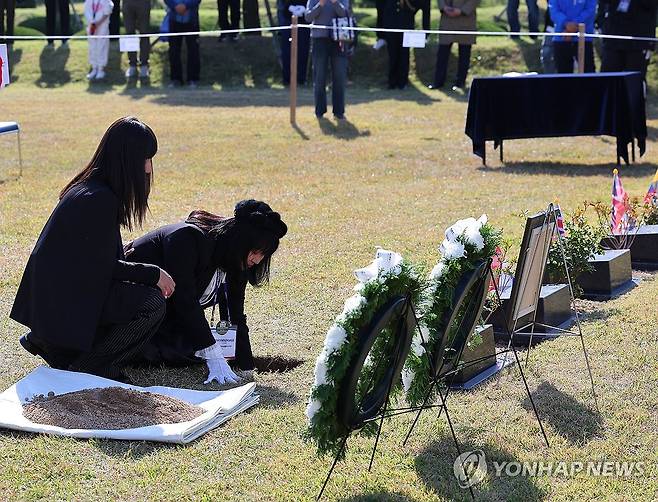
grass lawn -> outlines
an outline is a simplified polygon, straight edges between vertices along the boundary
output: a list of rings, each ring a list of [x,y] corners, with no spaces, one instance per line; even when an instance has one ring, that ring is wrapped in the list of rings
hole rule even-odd
[[[79,83],[85,69],[85,44],[74,44],[62,70],[71,78],[45,82],[37,62],[52,63],[39,44],[17,44],[22,56],[15,68],[16,84],[0,92],[0,120],[18,120],[23,128],[24,176],[17,180],[13,137],[0,137],[0,389],[6,388],[41,363],[16,343],[24,328],[7,318],[25,263],[63,185],[86,164],[107,125],[118,116],[134,113],[152,126],[161,142],[155,161],[156,183],[144,231],[181,219],[197,207],[228,215],[236,201],[249,197],[264,199],[283,215],[290,229],[273,261],[273,277],[269,287],[249,289],[246,308],[256,356],[280,355],[303,363],[288,372],[256,375],[262,404],[185,447],[98,440],[80,441],[0,431],[0,500],[306,500],[315,497],[331,464],[301,439],[306,401],[325,332],[354,286],[353,269],[370,263],[376,244],[395,250],[429,269],[434,264],[444,228],[457,219],[484,213],[511,238],[521,239],[523,210],[537,211],[558,196],[567,212],[586,199],[608,200],[616,145],[610,138],[574,138],[514,141],[506,144],[506,165],[490,155],[491,165],[483,168],[462,131],[466,107],[464,96],[424,91],[422,73],[414,72],[412,89],[391,94],[356,76],[347,93],[347,123],[318,123],[313,116],[311,90],[301,88],[298,131],[288,126],[287,94],[272,75],[257,82],[247,75],[266,75],[261,65],[241,66],[240,81],[208,81],[200,90],[164,90],[157,79],[152,88],[128,88],[118,79],[103,87]],[[464,449],[482,449],[490,461],[642,461],[648,465],[644,477],[489,477],[475,489],[479,500],[654,500],[658,498],[658,311],[655,307],[658,285],[652,274],[643,274],[639,288],[609,303],[582,303],[587,312],[583,326],[599,396],[600,414],[594,411],[579,340],[569,338],[541,344],[534,351],[527,375],[551,442],[546,448],[515,369],[505,373],[501,380],[451,398],[452,417]],[[468,492],[459,488],[451,471],[455,455],[446,422],[427,412],[407,447],[400,446],[411,417],[387,421],[372,472],[366,470],[373,441],[356,438],[327,489],[328,500],[469,500]],[[631,194],[643,195],[656,168],[658,103],[653,97],[648,104],[649,130],[647,153],[639,163],[620,169],[624,186]],[[131,374],[142,385],[160,384],[203,389],[204,368],[135,370]],[[489,54],[519,53],[512,41]],[[60,314],[74,323],[73,312]]]

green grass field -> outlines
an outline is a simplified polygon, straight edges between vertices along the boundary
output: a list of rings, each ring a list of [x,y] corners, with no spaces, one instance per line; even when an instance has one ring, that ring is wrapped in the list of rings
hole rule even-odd
[[[197,207],[228,215],[236,201],[249,196],[266,200],[283,215],[290,229],[273,261],[272,284],[259,290],[249,288],[246,307],[255,354],[302,360],[302,364],[286,373],[262,373],[255,376],[262,404],[186,447],[97,440],[82,441],[0,431],[0,500],[310,500],[318,493],[331,459],[318,459],[301,437],[305,424],[304,410],[313,376],[313,366],[327,330],[355,283],[351,270],[369,264],[377,244],[394,250],[428,269],[436,262],[444,228],[458,218],[486,214],[509,238],[520,239],[523,222],[519,213],[538,210],[558,196],[567,212],[586,199],[608,200],[616,145],[609,137],[508,141],[504,166],[491,154],[491,165],[483,168],[464,133],[465,97],[447,92],[432,93],[421,86],[432,65],[414,71],[412,88],[393,93],[380,89],[384,79],[356,70],[347,92],[347,122],[315,121],[310,88],[300,89],[297,130],[288,125],[288,98],[269,56],[246,63],[240,59],[272,44],[267,38],[226,47],[207,40],[206,68],[210,68],[211,49],[232,55],[218,60],[199,90],[162,88],[164,47],[160,45],[152,88],[128,88],[118,74],[110,85],[90,86],[82,81],[86,67],[86,45],[73,42],[63,66],[38,43],[18,43],[15,83],[0,92],[0,120],[18,120],[23,128],[24,176],[18,179],[13,136],[0,138],[0,389],[5,389],[41,363],[16,342],[25,329],[7,318],[25,263],[63,185],[86,164],[108,124],[120,115],[134,114],[153,126],[160,142],[150,214],[143,231],[178,220]],[[599,395],[600,413],[594,412],[579,340],[563,339],[539,345],[533,352],[527,374],[552,446],[545,448],[516,369],[472,392],[451,396],[452,417],[464,449],[482,449],[490,461],[642,461],[648,465],[644,476],[631,478],[586,476],[530,477],[489,476],[476,490],[477,500],[605,500],[646,501],[658,499],[658,336],[657,281],[645,272],[639,287],[621,298],[605,303],[580,302],[586,312],[583,326]],[[412,418],[387,420],[372,472],[366,472],[373,441],[356,438],[327,489],[327,500],[470,500],[451,474],[455,453],[446,422],[427,412],[406,448],[400,445]],[[648,153],[637,164],[620,169],[626,191],[642,196],[656,168],[658,102],[651,96],[648,106]],[[515,43],[502,39],[477,45],[484,63],[474,63],[472,75],[495,72],[496,64],[508,69],[524,59]],[[141,384],[217,389],[203,386],[204,368],[160,369],[130,373]],[[385,68],[384,54],[371,57],[364,46],[359,58],[371,68]],[[432,62],[434,52],[427,48],[425,62]],[[51,74],[48,65],[59,65],[59,73]],[[219,71],[236,68],[234,76]],[[72,311],[61,314],[74,322]]]

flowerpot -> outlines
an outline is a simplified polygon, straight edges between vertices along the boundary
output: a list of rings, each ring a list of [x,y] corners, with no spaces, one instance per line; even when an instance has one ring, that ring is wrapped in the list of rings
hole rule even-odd
[[[590,272],[582,273],[576,278],[576,282],[583,291],[583,298],[594,300],[608,300],[617,297],[636,286],[632,279],[631,251],[627,249],[619,250],[606,250],[590,259],[589,263],[594,269]]]
[[[658,270],[658,225],[642,225],[634,235],[632,231],[629,236],[618,236],[612,235],[603,239],[601,243],[604,248],[609,249],[615,249],[619,248],[619,243],[625,238],[631,242],[630,247],[632,268],[644,270]]]

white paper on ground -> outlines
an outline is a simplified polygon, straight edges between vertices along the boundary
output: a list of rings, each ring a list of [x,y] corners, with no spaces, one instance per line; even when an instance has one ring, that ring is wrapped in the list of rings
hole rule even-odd
[[[6,44],[0,44],[0,89],[4,87],[10,83],[9,67],[8,53]]]
[[[38,368],[0,394],[0,427],[17,430],[80,438],[104,438],[122,440],[144,440],[184,444],[189,442],[220,425],[233,416],[258,403],[260,397],[254,393],[255,382],[224,391],[199,391],[160,386],[140,387],[125,384],[93,375],[54,369],[42,366]],[[57,395],[86,389],[118,387],[140,391],[146,391],[170,396],[201,407],[207,411],[194,420],[173,424],[163,424],[123,430],[71,429],[34,423],[23,416],[22,403],[38,394],[46,395],[52,391]]]
[[[403,32],[403,47],[424,48],[426,44],[426,38],[425,33],[409,32]]]
[[[119,38],[119,42],[120,52],[138,52],[139,50],[140,42],[139,37],[129,36],[123,36]]]

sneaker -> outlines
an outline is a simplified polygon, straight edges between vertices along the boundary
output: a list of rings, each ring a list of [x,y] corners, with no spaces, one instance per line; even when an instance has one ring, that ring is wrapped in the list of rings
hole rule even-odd
[[[126,71],[125,73],[125,77],[128,78],[133,78],[137,77],[137,69],[135,65],[130,65]]]
[[[375,50],[379,50],[385,46],[386,45],[386,41],[383,39],[377,39],[377,40],[373,46],[374,51]]]
[[[198,87],[198,81],[191,81],[188,83],[188,87],[192,89],[194,89]]]
[[[97,70],[94,66],[86,76],[87,80],[94,80],[96,77],[97,73]]]
[[[148,65],[143,65],[140,67],[139,78],[142,79],[146,79],[150,77],[150,73]]]
[[[103,80],[106,76],[104,69],[100,68],[99,68],[95,76],[95,80]]]

